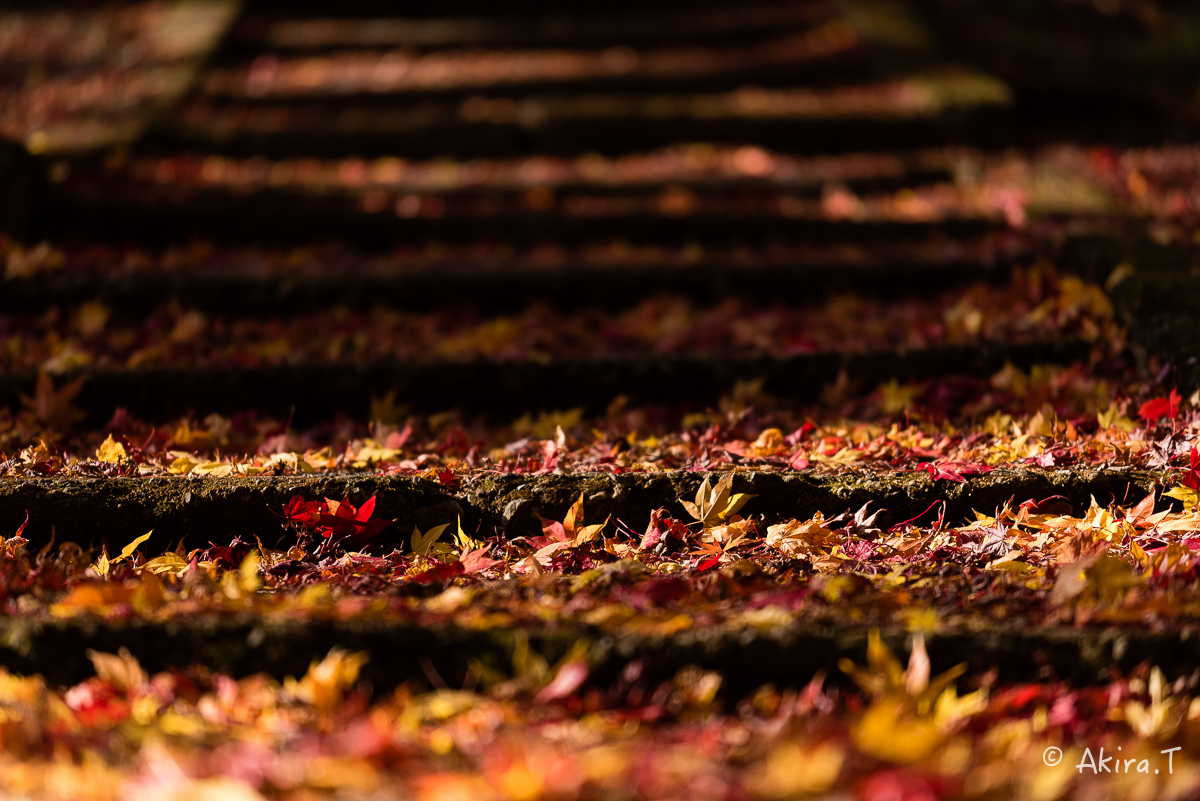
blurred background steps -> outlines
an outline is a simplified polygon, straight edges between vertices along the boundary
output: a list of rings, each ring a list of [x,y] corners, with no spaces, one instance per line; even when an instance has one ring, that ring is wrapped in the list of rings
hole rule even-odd
[[[621,261],[619,247],[611,258],[587,249],[567,250],[553,259],[533,253],[463,253],[396,260],[356,256],[337,273],[304,269],[274,270],[253,252],[220,253],[209,268],[127,272],[64,271],[34,280],[9,280],[0,299],[0,313],[21,314],[98,302],[111,309],[114,320],[142,318],[171,301],[201,312],[236,316],[269,315],[282,318],[339,307],[368,308],[377,305],[410,312],[447,307],[486,309],[492,313],[517,312],[537,300],[563,311],[584,308],[616,311],[627,307],[631,298],[672,294],[710,305],[733,299],[753,300],[769,297],[815,305],[850,291],[862,297],[887,298],[941,292],[975,281],[1001,283],[1009,280],[1013,263],[1029,258],[1029,251],[989,237],[952,242],[942,237],[921,242],[875,244],[846,252],[836,248],[709,249],[697,255],[679,251]],[[310,260],[321,260],[320,250]]]
[[[1194,13],[1189,4],[1050,1],[1042,4],[879,0],[596,4],[564,14],[558,4],[453,2],[428,9],[372,3],[174,1],[115,5],[74,2],[8,8],[0,44],[1,131],[28,152],[10,148],[0,222],[11,235],[0,309],[12,341],[37,327],[61,376],[87,375],[80,401],[101,421],[119,404],[149,416],[305,403],[311,420],[340,411],[360,414],[370,394],[395,390],[420,407],[450,404],[515,415],[523,406],[604,405],[619,393],[650,401],[707,403],[735,382],[759,377],[783,397],[808,398],[846,369],[865,382],[993,371],[1004,364],[1087,359],[1089,346],[1074,336],[870,351],[849,340],[820,353],[773,358],[701,349],[687,354],[619,354],[596,363],[553,352],[518,362],[312,364],[294,356],[275,366],[188,364],[96,368],[61,345],[83,330],[166,313],[269,322],[312,312],[374,309],[428,313],[463,308],[487,318],[549,306],[568,314],[631,311],[650,298],[680,298],[709,309],[736,298],[748,311],[780,303],[799,317],[843,294],[915,304],[954,286],[1010,286],[1016,269],[1047,260],[1101,282],[1121,263],[1079,269],[1067,255],[1079,235],[1141,236],[1149,227],[1138,196],[1112,167],[1124,147],[1187,141],[1196,133]],[[32,391],[34,372],[20,368],[1,377],[6,403]]]
[[[1014,343],[1003,342],[915,349],[895,348],[782,356],[734,353],[671,354],[637,353],[592,358],[566,357],[511,360],[321,362],[244,367],[240,365],[147,367],[130,370],[85,370],[65,372],[59,380],[85,379],[72,405],[87,412],[84,425],[102,427],[118,407],[140,419],[157,420],[216,413],[227,417],[250,408],[302,427],[319,425],[341,414],[367,421],[372,404],[385,397],[394,398],[408,413],[431,414],[453,408],[498,425],[527,413],[580,408],[588,415],[602,414],[619,395],[631,403],[698,409],[713,407],[739,383],[754,385],[770,396],[799,404],[816,402],[838,382],[869,391],[888,381],[908,383],[952,376],[987,377],[1010,365],[1027,371],[1035,365],[1061,365],[1088,361],[1092,345],[1081,338],[1050,342]],[[38,374],[21,371],[0,375],[0,405],[21,409],[23,398],[35,396]]]

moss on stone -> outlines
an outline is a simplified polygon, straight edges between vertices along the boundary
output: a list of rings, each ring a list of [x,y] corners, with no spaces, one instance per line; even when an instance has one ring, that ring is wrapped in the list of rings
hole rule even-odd
[[[404,544],[415,525],[424,528],[461,519],[465,529],[521,536],[540,532],[538,517],[562,519],[570,505],[583,496],[586,522],[599,522],[610,516],[636,531],[644,529],[653,510],[661,507],[680,519],[690,520],[679,501],[692,498],[708,473],[682,471],[650,473],[547,475],[484,474],[466,479],[458,492],[419,477],[351,474],[319,476],[204,478],[109,478],[0,480],[0,532],[13,532],[29,512],[30,522],[25,535],[36,548],[49,541],[52,530],[59,541],[70,540],[85,546],[120,546],[151,528],[157,533],[150,548],[172,548],[180,541],[191,547],[258,537],[270,546],[284,534],[279,512],[290,497],[349,499],[355,504],[376,496],[376,517],[396,520],[378,540],[385,546]],[[1078,514],[1087,508],[1093,496],[1102,504],[1139,502],[1155,485],[1154,473],[1083,468],[1066,470],[996,470],[961,483],[931,480],[923,471],[878,474],[856,471],[841,473],[740,471],[735,474],[734,491],[754,494],[744,513],[765,516],[768,522],[853,511],[868,503],[881,512],[877,522],[886,527],[921,515],[943,500],[948,524],[970,521],[975,510],[990,513],[1003,505],[1058,496]]]

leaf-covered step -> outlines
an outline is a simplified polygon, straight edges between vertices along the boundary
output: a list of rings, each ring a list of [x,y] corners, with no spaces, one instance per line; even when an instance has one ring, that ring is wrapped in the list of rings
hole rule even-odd
[[[301,245],[340,240],[370,249],[393,248],[428,240],[456,243],[503,239],[527,246],[544,240],[549,232],[562,243],[577,244],[612,238],[667,245],[689,242],[705,244],[756,243],[797,236],[820,242],[855,240],[873,242],[926,239],[934,235],[956,238],[976,237],[1004,226],[1003,209],[950,197],[945,205],[916,218],[885,208],[876,217],[860,220],[827,216],[820,200],[777,193],[705,198],[677,189],[620,198],[583,198],[573,205],[569,196],[557,204],[551,193],[548,206],[524,196],[494,202],[489,198],[462,199],[462,207],[436,199],[419,199],[411,215],[405,204],[409,195],[381,194],[381,205],[364,208],[360,198],[284,195],[268,192],[245,196],[211,192],[177,198],[168,191],[151,189],[129,192],[99,185],[66,192],[54,190],[34,230],[37,238],[163,247],[198,239],[229,245]],[[422,213],[432,200],[441,203],[439,212]]]
[[[698,628],[670,634],[622,634],[615,637],[587,626],[463,628],[370,620],[278,620],[243,614],[232,619],[196,617],[160,622],[114,622],[85,618],[38,621],[8,617],[0,618],[0,665],[15,673],[43,675],[51,686],[73,684],[95,674],[87,650],[113,653],[124,647],[150,672],[199,665],[238,677],[260,672],[279,678],[301,675],[333,647],[364,652],[371,657],[360,674],[379,693],[409,681],[421,686],[438,679],[455,688],[470,682],[470,671],[489,670],[509,674],[517,650],[553,665],[574,652],[589,666],[584,678],[602,686],[615,681],[628,664],[637,663],[645,682],[667,680],[689,665],[721,673],[723,692],[736,699],[768,682],[782,688],[801,688],[819,674],[833,686],[847,681],[838,668],[841,660],[865,664],[870,630],[853,624],[836,628],[798,626]],[[1152,631],[1143,627],[1051,627],[1016,630],[990,626],[976,631],[950,631],[926,635],[926,648],[934,674],[964,663],[974,677],[994,669],[1000,682],[1031,681],[1050,675],[1080,685],[1096,684],[1145,662],[1159,667],[1169,679],[1188,676],[1200,655],[1200,639],[1185,631]],[[900,654],[909,650],[912,635],[902,630],[884,630],[881,642]]]
[[[450,154],[462,158],[540,153],[574,155],[593,151],[611,155],[691,141],[755,145],[792,152],[823,153],[930,147],[953,142],[1000,146],[1013,120],[1007,86],[987,76],[969,73],[927,75],[826,89],[745,87],[725,92],[682,94],[562,94],[515,97],[500,92],[457,100],[428,100],[406,104],[301,102],[275,103],[198,99],[180,108],[178,115],[148,137],[145,144],[166,150],[185,148],[210,150],[226,155],[282,157],[373,157],[401,153],[411,158],[435,158]]]
[[[619,395],[633,403],[683,405],[697,410],[714,405],[739,382],[761,381],[762,390],[772,396],[804,402],[818,398],[824,388],[840,381],[873,387],[890,380],[909,382],[948,376],[987,376],[1010,364],[1025,370],[1033,365],[1068,364],[1087,360],[1093,345],[1082,338],[1020,344],[986,342],[975,345],[799,355],[790,357],[642,356],[584,359],[404,363],[294,364],[260,368],[220,367],[83,371],[66,379],[82,379],[81,388],[63,401],[81,409],[95,427],[121,408],[142,419],[159,420],[193,413],[202,417],[213,412],[227,416],[253,409],[306,426],[329,420],[339,411],[355,419],[366,419],[371,398],[386,397],[414,412],[458,411],[508,421],[530,412],[581,408],[588,413],[602,412]],[[14,410],[35,403],[38,375],[25,372],[0,374],[0,405]]]
[[[692,503],[708,473],[679,470],[658,472],[598,473],[568,475],[487,473],[466,477],[458,490],[417,476],[356,474],[301,476],[6,479],[0,482],[0,531],[15,531],[28,515],[24,536],[38,547],[54,536],[88,545],[107,543],[111,549],[152,528],[159,543],[184,541],[196,548],[212,540],[261,539],[269,548],[285,536],[283,510],[292,498],[348,500],[355,505],[375,497],[374,517],[396,521],[375,540],[407,548],[411,531],[461,521],[464,529],[487,537],[501,530],[511,537],[540,533],[539,517],[561,520],[573,504],[583,497],[586,522],[619,521],[625,530],[642,533],[655,509],[663,508],[683,521],[692,519],[682,501]],[[956,523],[974,519],[974,511],[989,513],[1008,504],[1055,499],[1081,515],[1092,502],[1136,504],[1155,488],[1155,473],[1129,469],[1080,468],[1068,469],[998,469],[982,474],[927,471],[893,472],[740,471],[733,473],[731,492],[753,496],[742,511],[774,522],[790,519],[809,520],[819,513],[828,517],[869,506],[879,514],[874,524],[885,527],[924,516]]]
[[[744,83],[824,83],[861,79],[868,71],[862,39],[851,25],[842,19],[776,30],[734,43],[628,43],[607,47],[447,46],[419,51],[378,45],[322,52],[290,52],[271,49],[254,54],[226,54],[209,68],[196,89],[199,96],[246,98],[272,101],[297,99],[314,100],[351,97],[356,99],[503,90],[524,92],[544,90],[649,91],[699,87],[708,91],[736,88]]]
[[[953,180],[955,172],[980,165],[981,154],[955,149],[933,149],[910,152],[881,152],[805,157],[749,145],[725,146],[693,141],[650,151],[609,157],[591,153],[570,157],[535,155],[504,159],[409,159],[397,154],[367,161],[360,157],[340,159],[237,159],[201,153],[143,153],[119,167],[109,164],[95,170],[82,163],[71,168],[65,177],[67,188],[108,184],[114,189],[159,188],[174,198],[207,191],[243,194],[252,191],[358,197],[373,191],[444,199],[490,197],[504,205],[517,195],[534,189],[617,198],[681,187],[706,195],[752,197],[782,190],[803,197],[819,197],[826,186],[837,186],[861,194],[877,194]]]
[[[872,299],[922,293],[938,293],[978,280],[999,282],[1009,277],[1013,266],[1033,255],[1025,246],[1012,247],[1008,234],[950,243],[941,238],[920,242],[846,246],[778,248],[726,253],[717,248],[690,254],[684,249],[630,249],[623,264],[619,248],[600,245],[593,250],[563,248],[558,255],[488,253],[387,259],[351,253],[330,256],[338,271],[291,270],[284,251],[279,252],[275,273],[259,254],[214,254],[211,268],[197,263],[193,268],[126,273],[123,264],[108,261],[111,271],[57,271],[0,281],[0,312],[24,314],[49,308],[99,302],[111,311],[113,318],[143,318],[170,300],[205,313],[234,317],[256,315],[278,318],[336,308],[367,309],[381,306],[397,310],[422,311],[443,307],[464,307],[490,312],[517,312],[540,300],[559,310],[585,308],[619,310],[640,299],[669,292],[707,305],[738,298],[753,301],[790,298],[807,305],[825,303],[831,295],[851,293]],[[147,253],[138,262],[154,265],[154,253]],[[313,252],[311,262],[317,268],[323,254]]]
[[[277,310],[259,305],[239,314],[221,308],[208,316],[189,304],[163,303],[139,314],[92,297],[75,307],[52,303],[50,309],[24,308],[3,321],[12,346],[0,356],[0,371],[44,370],[52,374],[85,367],[93,371],[165,368],[188,362],[194,369],[335,365],[430,364],[491,359],[508,363],[626,359],[716,358],[720,360],[789,357],[799,354],[864,353],[881,350],[934,352],[947,346],[1011,346],[1082,339],[1095,342],[1098,354],[1117,355],[1123,343],[1114,324],[1111,303],[1099,287],[1042,267],[1010,271],[1007,282],[978,280],[959,289],[907,287],[886,298],[831,293],[829,287],[807,287],[795,277],[749,298],[736,291],[703,303],[669,291],[647,296],[630,287],[620,307],[610,310],[587,305],[584,291],[564,308],[548,306],[534,289],[520,308],[507,312],[454,299],[452,287],[472,282],[472,270],[443,271],[442,306],[433,308],[433,297],[419,314],[382,306],[383,297],[356,311],[334,304],[332,295],[320,311]],[[842,278],[864,280],[873,274],[846,269]]]

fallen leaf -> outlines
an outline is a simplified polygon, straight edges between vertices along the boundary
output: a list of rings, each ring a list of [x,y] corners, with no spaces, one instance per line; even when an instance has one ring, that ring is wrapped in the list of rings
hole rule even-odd
[[[100,461],[110,463],[119,463],[127,458],[126,450],[122,444],[114,441],[113,437],[110,433],[103,443],[102,443],[96,453],[96,458]]]

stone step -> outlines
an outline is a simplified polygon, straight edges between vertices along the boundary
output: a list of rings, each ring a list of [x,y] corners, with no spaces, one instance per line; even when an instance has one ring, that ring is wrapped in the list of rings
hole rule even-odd
[[[639,663],[639,679],[652,686],[691,665],[721,673],[723,696],[737,700],[769,682],[782,689],[800,689],[820,675],[829,687],[849,683],[837,666],[842,658],[865,664],[869,628],[851,625],[838,627],[780,626],[767,630],[723,626],[665,635],[613,634],[587,627],[469,629],[371,620],[271,620],[244,613],[232,619],[198,617],[168,622],[109,622],[101,619],[33,620],[9,617],[0,620],[0,663],[13,673],[43,675],[50,686],[75,684],[95,674],[87,649],[110,653],[125,647],[149,673],[198,665],[239,677],[261,672],[275,677],[300,676],[333,647],[366,652],[371,656],[360,675],[375,692],[386,692],[405,682],[426,687],[433,676],[454,688],[466,685],[471,670],[490,669],[508,676],[516,648],[553,664],[583,645],[591,686],[613,684],[630,662]],[[965,663],[972,677],[994,670],[1000,682],[1043,681],[1052,676],[1079,685],[1102,683],[1145,662],[1160,667],[1168,681],[1189,676],[1200,656],[1200,639],[1189,631],[1159,631],[1135,626],[1041,627],[1013,630],[991,624],[981,630],[926,634],[926,645],[933,675]],[[896,653],[908,652],[912,636],[904,630],[883,630],[882,641]]]
[[[873,387],[890,380],[906,382],[953,376],[990,376],[1008,364],[1027,370],[1030,366],[1087,361],[1093,345],[1081,338],[1020,344],[985,342],[978,345],[805,354],[788,357],[655,356],[513,361],[326,363],[280,365],[271,367],[169,367],[122,370],[87,370],[62,376],[65,381],[83,377],[82,389],[71,403],[86,414],[85,423],[98,427],[119,407],[141,419],[159,421],[189,414],[231,414],[254,410],[304,426],[330,420],[339,411],[355,419],[366,419],[370,400],[391,394],[395,402],[418,414],[452,410],[507,422],[529,412],[582,408],[587,413],[601,413],[619,395],[634,404],[682,405],[697,410],[714,405],[739,382],[762,380],[763,391],[773,397],[801,402],[817,399],[823,388],[844,378],[853,385]],[[0,374],[0,407],[21,408],[21,396],[33,397],[38,375],[31,373]]]
[[[420,477],[355,473],[300,476],[4,479],[0,483],[0,531],[16,530],[28,513],[29,523],[24,534],[35,550],[55,536],[84,545],[117,547],[153,528],[158,542],[204,547],[210,540],[230,541],[236,537],[252,542],[258,536],[270,548],[284,535],[279,514],[290,497],[348,499],[355,504],[376,496],[375,517],[396,520],[377,540],[383,547],[406,547],[413,526],[425,529],[461,518],[464,529],[486,536],[502,530],[510,537],[540,535],[539,516],[561,520],[574,501],[585,498],[587,521],[619,520],[625,530],[644,531],[654,510],[664,508],[681,519],[690,520],[679,500],[691,500],[708,473],[682,469],[656,472],[533,474],[479,472],[464,476],[459,491]],[[755,495],[745,513],[765,516],[766,520],[809,519],[819,512],[829,517],[870,505],[881,512],[875,524],[885,528],[926,514],[931,521],[939,501],[945,502],[944,519],[952,525],[974,521],[974,511],[990,513],[1005,505],[1055,498],[1081,516],[1093,502],[1134,505],[1155,489],[1156,473],[1124,468],[1028,468],[999,468],[961,482],[933,480],[926,471],[843,470],[838,472],[737,470],[732,491]]]

